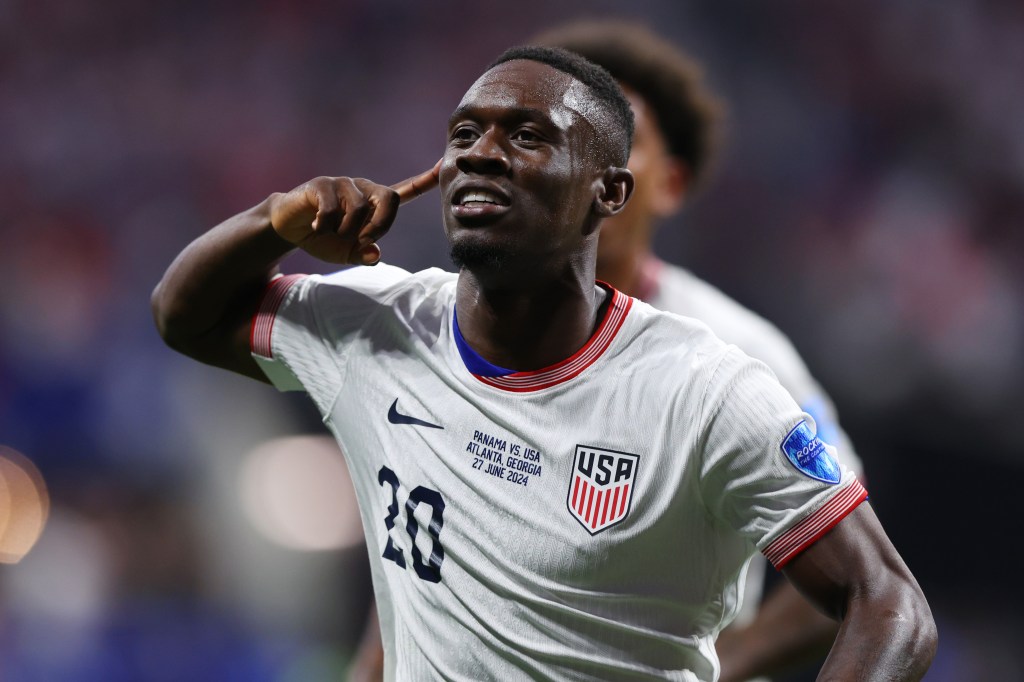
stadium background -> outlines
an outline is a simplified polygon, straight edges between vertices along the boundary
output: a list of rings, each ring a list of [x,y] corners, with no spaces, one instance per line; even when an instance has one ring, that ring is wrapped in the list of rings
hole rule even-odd
[[[391,183],[429,167],[442,151],[444,123],[464,90],[499,51],[562,19],[614,16],[646,21],[706,63],[709,82],[731,104],[727,139],[715,176],[678,222],[658,235],[661,255],[689,266],[788,332],[833,397],[866,463],[873,504],[930,598],[940,629],[940,651],[927,680],[1024,680],[1020,512],[1015,503],[1024,466],[1024,10],[1018,1],[690,2],[599,0],[488,2],[284,2],[3,0],[0,11],[0,442],[35,462],[50,489],[49,523],[35,548],[22,561],[0,566],[0,680],[317,680],[339,671],[357,635],[369,588],[351,509],[334,493],[335,461],[282,437],[317,430],[317,419],[303,400],[195,364],[162,347],[150,320],[147,295],[172,257],[192,236],[239,210],[317,174],[352,174]],[[409,205],[382,246],[387,260],[412,269],[448,263],[434,195]],[[285,512],[321,492],[328,506],[306,519]],[[324,271],[300,256],[286,269]]]

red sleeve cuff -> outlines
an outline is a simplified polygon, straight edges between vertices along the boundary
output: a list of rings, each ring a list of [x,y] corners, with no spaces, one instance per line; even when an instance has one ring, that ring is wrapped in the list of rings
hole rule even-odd
[[[269,282],[263,294],[259,307],[252,320],[250,334],[250,349],[254,354],[267,358],[273,358],[271,343],[272,330],[278,309],[290,288],[305,276],[301,274],[279,275]]]
[[[815,542],[836,525],[848,514],[867,498],[868,492],[858,480],[855,480],[835,495],[822,507],[787,531],[764,549],[763,553],[776,569],[780,569],[793,558]]]

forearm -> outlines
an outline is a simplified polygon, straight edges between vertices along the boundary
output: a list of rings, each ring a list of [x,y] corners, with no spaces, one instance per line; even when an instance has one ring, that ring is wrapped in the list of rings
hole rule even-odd
[[[780,582],[763,602],[754,620],[747,625],[730,627],[721,634],[716,644],[722,668],[720,682],[741,682],[755,677],[780,674],[815,659],[824,658],[835,639],[839,624],[818,611],[787,582]]]
[[[296,247],[277,235],[271,225],[268,199],[218,225],[189,244],[171,264],[154,291],[151,301],[156,324],[161,335],[169,345],[182,352],[204,361],[205,338],[237,322],[232,318],[250,314],[279,261]]]
[[[375,242],[390,228],[400,204],[437,186],[440,161],[433,168],[390,188],[364,179],[317,177],[284,194],[272,194],[268,199],[222,223],[192,242],[172,263],[151,296],[152,310],[161,336],[172,348],[201,361],[259,379],[267,380],[249,353],[248,326],[279,260],[298,247],[317,258],[331,263],[372,265],[378,261],[381,253]]]

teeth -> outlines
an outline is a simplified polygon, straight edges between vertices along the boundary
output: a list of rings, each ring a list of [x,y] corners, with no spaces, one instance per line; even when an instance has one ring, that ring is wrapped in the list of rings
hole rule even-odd
[[[460,204],[465,205],[471,203],[479,203],[498,204],[499,200],[496,196],[490,193],[482,191],[468,191],[461,199]]]

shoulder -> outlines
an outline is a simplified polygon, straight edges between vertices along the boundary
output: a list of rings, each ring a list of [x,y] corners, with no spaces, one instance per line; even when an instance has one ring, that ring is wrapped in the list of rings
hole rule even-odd
[[[715,334],[711,328],[700,319],[684,316],[658,309],[638,299],[632,299],[625,347],[632,356],[630,366],[643,366],[666,378],[684,376],[692,378],[705,373],[713,373],[715,367],[732,346]]]
[[[663,309],[637,299],[631,299],[630,319],[633,325],[642,331],[648,339],[667,343],[671,346],[685,350],[710,348],[726,344],[703,319],[692,316],[686,316],[671,310]]]
[[[811,380],[809,370],[790,339],[774,324],[730,297],[717,288],[680,267],[665,263],[659,274],[659,289],[651,304],[679,314],[696,317],[708,325],[714,333],[727,343],[734,344],[747,354],[767,364],[791,391],[802,393],[808,390],[806,386]]]
[[[758,414],[746,414],[747,420],[752,425],[765,415],[777,412],[781,404],[795,414],[800,411],[766,363],[751,356],[740,348],[722,339],[700,320],[659,310],[640,301],[635,301],[630,313],[632,326],[626,345],[631,356],[623,364],[631,378],[642,382],[645,394],[656,403],[676,406],[695,417],[695,425],[705,424],[710,415],[721,413],[724,405],[746,413],[749,408]],[[745,429],[744,419],[738,418],[733,422],[737,428]]]
[[[456,275],[437,268],[432,268],[413,273],[401,268],[381,263],[375,266],[355,266],[327,275],[315,275],[310,277],[312,286],[323,287],[327,291],[335,289],[343,289],[359,292],[372,297],[380,301],[414,292],[425,294],[441,289],[444,285],[455,280]]]
[[[791,346],[789,340],[774,324],[727,295],[716,287],[681,267],[665,263],[660,270],[658,292],[651,302],[655,307],[681,315],[695,317],[703,321],[717,334],[725,340],[741,347],[764,340]]]
[[[289,296],[292,304],[307,305],[323,313],[339,308],[357,310],[369,305],[375,309],[419,303],[441,296],[447,287],[453,290],[456,275],[434,268],[413,273],[398,267],[382,264],[374,266],[356,266],[326,275],[288,276]]]
[[[270,321],[318,329],[320,333],[341,335],[362,328],[368,321],[381,315],[391,318],[410,318],[416,315],[427,314],[437,317],[449,306],[454,294],[456,275],[435,268],[413,273],[394,266],[379,264],[371,267],[357,266],[326,275],[289,275],[277,278],[268,290],[260,312]]]
[[[832,401],[817,381],[789,338],[771,322],[745,307],[709,283],[680,267],[660,262],[657,280],[659,289],[656,296],[652,298],[652,304],[682,315],[697,317],[708,325],[714,333],[727,343],[733,344],[749,356],[764,363],[801,407],[813,417],[823,438],[841,447],[841,456],[850,468],[860,472],[863,468],[847,436],[840,427]]]

